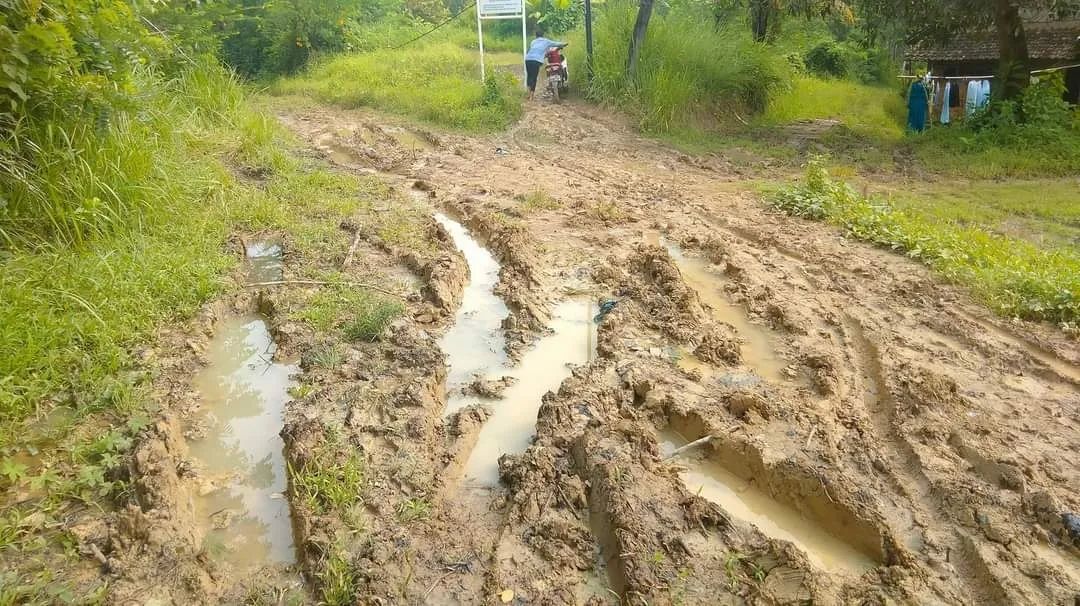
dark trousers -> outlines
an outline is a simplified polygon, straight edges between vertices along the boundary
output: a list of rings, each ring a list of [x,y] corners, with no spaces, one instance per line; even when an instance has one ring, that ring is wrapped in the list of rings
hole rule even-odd
[[[534,91],[537,83],[538,75],[543,63],[539,61],[528,60],[525,62],[527,81],[527,86],[530,91]]]

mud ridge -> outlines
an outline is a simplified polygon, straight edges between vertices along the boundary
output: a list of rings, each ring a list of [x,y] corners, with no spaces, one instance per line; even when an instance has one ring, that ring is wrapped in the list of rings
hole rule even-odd
[[[482,202],[471,198],[446,200],[446,206],[496,257],[500,263],[499,280],[494,291],[506,304],[510,313],[503,323],[506,352],[516,360],[544,329],[550,318],[550,301],[545,294],[545,278],[537,266],[541,256],[527,228],[522,225],[499,220],[496,215],[486,210]]]

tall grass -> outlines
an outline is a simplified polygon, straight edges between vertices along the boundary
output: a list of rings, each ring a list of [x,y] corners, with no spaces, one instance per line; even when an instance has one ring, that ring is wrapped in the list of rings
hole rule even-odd
[[[0,258],[0,426],[14,432],[13,421],[57,403],[89,410],[130,405],[138,379],[125,371],[131,367],[129,348],[161,321],[189,312],[217,289],[217,278],[230,263],[219,247],[225,231],[225,177],[219,165],[198,150],[198,140],[207,133],[223,129],[238,130],[238,103],[244,93],[231,75],[214,65],[202,65],[185,75],[165,81],[148,72],[138,75],[144,105],[136,112],[118,112],[106,124],[90,126],[58,116],[11,135],[24,146],[8,157],[0,181],[8,206],[0,221],[6,250]]]
[[[521,115],[523,93],[514,75],[494,69],[492,65],[500,59],[498,55],[489,58],[489,69],[497,73],[486,85],[479,80],[479,55],[448,42],[412,46],[399,50],[388,49],[331,57],[316,65],[299,77],[284,79],[272,85],[271,93],[309,95],[321,101],[351,108],[366,106],[390,111],[435,124],[476,131],[495,131],[506,127]],[[521,62],[520,55],[501,58],[515,66]]]
[[[659,134],[690,127],[710,128],[716,126],[718,114],[763,110],[777,93],[783,89],[789,77],[787,62],[764,45],[754,43],[745,27],[717,28],[707,11],[681,6],[665,15],[657,14],[652,17],[635,75],[626,74],[627,53],[636,14],[636,4],[619,0],[605,5],[597,14],[594,36],[604,44],[597,44],[594,60],[594,79],[587,92],[590,98],[616,106],[634,116],[644,131]],[[585,75],[584,52],[570,53],[573,73]],[[572,44],[584,46],[579,36]]]

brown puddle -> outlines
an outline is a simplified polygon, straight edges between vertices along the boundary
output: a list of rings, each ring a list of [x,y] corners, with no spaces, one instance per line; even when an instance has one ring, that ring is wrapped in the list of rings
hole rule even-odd
[[[504,350],[501,326],[502,321],[509,313],[503,300],[494,294],[500,267],[493,255],[476,241],[461,224],[441,213],[435,213],[435,220],[445,228],[465,258],[469,269],[469,282],[464,291],[461,305],[456,313],[455,322],[438,343],[448,359],[447,393],[458,392],[478,374],[486,374],[489,370],[504,367],[507,360]],[[450,397],[445,412],[451,413],[470,403],[463,398]]]
[[[247,244],[244,251],[248,261],[248,280],[254,283],[263,282],[278,281],[283,279],[283,262],[282,257],[283,251],[280,244],[270,241],[260,241]]]
[[[199,465],[204,482],[200,494],[194,499],[196,516],[206,535],[213,553],[215,546],[227,561],[238,568],[250,568],[267,564],[293,564],[296,560],[287,490],[287,475],[280,432],[283,425],[284,406],[292,399],[288,392],[299,369],[296,365],[274,362],[275,346],[264,320],[256,315],[223,318],[207,352],[209,363],[196,377],[193,383],[203,399],[207,431],[202,439],[189,441],[190,453]]]
[[[859,575],[877,565],[871,558],[851,545],[835,537],[829,532],[793,509],[777,501],[751,483],[732,473],[708,456],[708,446],[688,451],[675,461],[685,469],[678,474],[688,490],[716,504],[730,516],[755,527],[763,534],[771,538],[789,542],[802,551],[815,566],[829,572]],[[662,452],[666,457],[689,441],[673,429],[665,429],[658,437]]]
[[[494,412],[482,429],[465,467],[465,481],[472,486],[494,486],[499,482],[498,459],[503,453],[516,454],[526,450],[535,432],[535,424],[542,397],[546,392],[557,389],[570,374],[572,366],[587,364],[595,356],[596,326],[592,320],[597,308],[589,299],[572,297],[556,306],[548,327],[551,332],[542,337],[522,357],[519,364],[511,368],[489,367],[488,379],[509,376],[517,381],[505,390],[502,398],[489,404]],[[456,409],[477,400],[456,394],[450,397],[450,408]]]
[[[713,270],[712,265],[702,258],[687,255],[678,247],[668,242],[663,242],[665,247],[682,274],[686,282],[697,294],[699,298],[710,310],[714,319],[729,324],[735,328],[741,340],[740,347],[744,364],[770,382],[781,382],[789,379],[784,370],[789,364],[777,354],[767,329],[750,321],[747,311],[740,305],[734,304],[724,296],[722,287],[726,280],[722,274]],[[694,364],[692,356],[683,354],[678,357],[688,369],[705,365]]]

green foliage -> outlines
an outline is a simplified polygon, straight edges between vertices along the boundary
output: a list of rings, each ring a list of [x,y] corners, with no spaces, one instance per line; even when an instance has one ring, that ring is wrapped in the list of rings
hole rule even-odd
[[[407,523],[428,518],[431,510],[431,505],[427,500],[420,498],[409,498],[398,505],[398,517],[402,522]]]
[[[218,277],[232,262],[219,249],[227,227],[223,203],[223,175],[200,141],[211,129],[233,128],[238,85],[218,67],[200,66],[200,76],[186,75],[168,80],[146,74],[135,79],[145,103],[137,113],[124,113],[99,130],[74,117],[69,121],[27,119],[25,130],[15,136],[28,144],[21,149],[9,149],[0,172],[0,189],[8,204],[0,216],[0,232],[11,252],[0,258],[0,378],[0,420],[5,428],[40,407],[66,404],[83,411],[130,407],[141,379],[127,372],[133,364],[128,350],[163,320],[192,311],[218,289]]]
[[[477,131],[492,131],[504,128],[522,114],[522,96],[515,78],[509,73],[495,73],[492,84],[486,85],[478,80],[479,68],[477,55],[447,42],[408,47],[398,51],[384,50],[333,57],[315,66],[304,75],[279,81],[270,89],[276,94],[308,94],[321,101],[348,107],[368,106],[395,112],[436,124]],[[516,65],[521,60],[518,55],[509,59]],[[498,55],[489,57],[489,61],[498,60]]]
[[[328,606],[348,606],[356,603],[356,576],[349,562],[347,551],[335,545],[326,557],[317,575],[319,581],[323,602]]]
[[[61,0],[47,3],[31,0],[0,0],[0,132],[13,128],[29,115],[50,116],[56,113],[84,112],[91,117],[124,100],[132,100],[131,75],[134,67],[147,62],[151,51],[156,45],[136,20],[128,3],[121,0],[103,0],[89,4],[78,0]],[[6,139],[0,150],[13,143]],[[97,118],[108,119],[106,114]]]
[[[355,311],[354,317],[346,323],[344,330],[346,338],[355,341],[375,341],[382,335],[388,325],[405,310],[400,303],[381,300],[371,302],[368,306]]]
[[[1005,315],[1064,323],[1075,322],[1080,315],[1080,257],[1074,249],[1040,249],[1026,242],[988,232],[980,228],[939,222],[900,211],[883,201],[863,197],[845,183],[833,180],[818,161],[812,161],[802,184],[782,191],[774,198],[774,206],[790,214],[827,221],[842,227],[848,235],[896,250],[926,263],[951,279],[970,287],[994,309]]]
[[[572,0],[527,0],[527,10],[530,18],[538,27],[542,28],[547,36],[568,32],[579,26],[583,20],[583,3]]]
[[[786,60],[775,54],[765,45],[755,43],[743,28],[716,29],[708,12],[691,6],[652,18],[636,72],[631,79],[626,73],[627,54],[637,7],[628,1],[607,4],[596,18],[595,37],[606,42],[596,48],[593,83],[587,91],[590,98],[620,107],[635,117],[644,130],[654,133],[664,133],[682,128],[713,125],[717,113],[746,107],[760,112],[785,85],[790,69]],[[585,74],[584,53],[571,53],[572,73]]]
[[[289,469],[294,494],[314,513],[321,514],[332,512],[342,512],[361,500],[361,492],[364,480],[364,467],[362,457],[354,450],[348,449],[335,434],[331,433],[331,438],[315,449],[310,459],[297,469],[290,464]]]
[[[841,41],[830,39],[821,42],[806,52],[802,59],[807,72],[818,77],[830,78],[847,78],[870,84],[891,82],[896,69],[884,49],[869,47],[849,41]]]

